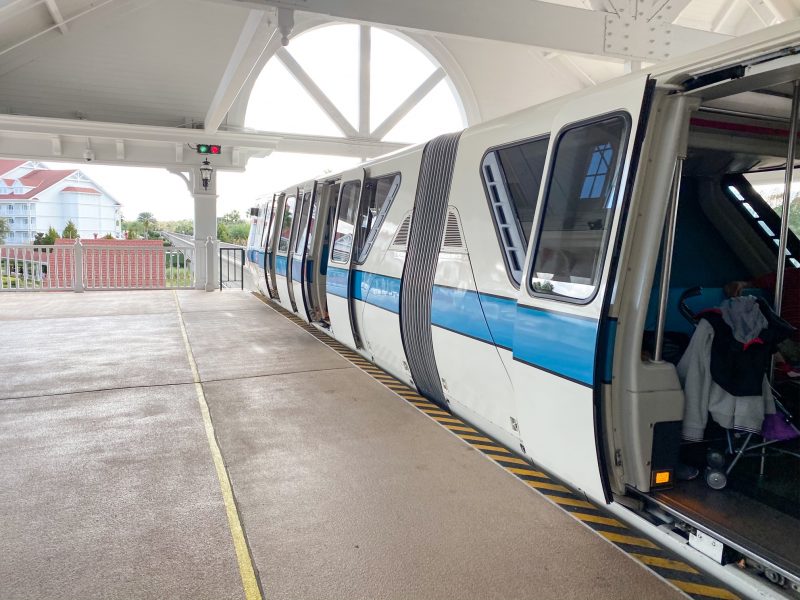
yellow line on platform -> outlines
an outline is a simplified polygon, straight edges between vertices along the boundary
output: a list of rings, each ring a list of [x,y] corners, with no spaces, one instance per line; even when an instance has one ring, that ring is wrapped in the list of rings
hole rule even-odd
[[[196,394],[199,405],[210,450],[219,482],[226,511],[246,600],[262,600],[262,595],[256,578],[251,555],[244,536],[244,532],[235,502],[231,483],[217,442],[209,409],[204,393],[196,363],[194,359],[176,292],[174,296],[182,335],[188,360],[192,371]]]
[[[664,558],[634,553],[629,554],[640,561],[648,565],[695,574],[699,572],[682,561],[678,561]]]
[[[615,519],[598,515],[575,512],[569,513],[574,517],[584,521],[616,527],[622,529],[627,529],[622,523]],[[647,562],[647,556],[642,555],[641,562]],[[657,560],[663,560],[662,558]]]
[[[548,496],[548,498],[558,504],[563,505],[572,506],[582,508],[595,509],[596,507],[590,503],[586,501],[574,498],[568,497],[562,497],[552,495]]]
[[[635,536],[624,535],[606,531],[598,531],[598,533],[610,541],[623,544],[655,549],[659,547],[647,539]]]
[[[713,586],[710,586],[672,579],[667,580],[685,593],[705,596],[713,598],[718,598],[724,600],[739,600],[739,597],[725,589]]]

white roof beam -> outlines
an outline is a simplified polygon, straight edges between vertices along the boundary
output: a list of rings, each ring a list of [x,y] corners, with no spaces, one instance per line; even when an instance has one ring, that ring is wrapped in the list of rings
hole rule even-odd
[[[664,52],[649,52],[644,47],[652,37],[647,23],[638,30],[628,32],[642,38],[635,44],[607,44],[607,20],[620,18],[609,13],[560,5],[538,0],[504,0],[501,9],[495,9],[482,0],[407,0],[400,2],[393,0],[239,0],[235,4],[257,6],[270,5],[332,16],[337,19],[368,23],[376,23],[397,28],[517,43],[581,54],[596,55],[608,55],[652,60],[665,56]],[[675,52],[688,52],[728,39],[723,35],[671,25],[666,35]],[[635,11],[625,11],[625,18],[634,19],[638,16]],[[623,9],[618,6],[621,17]]]
[[[610,0],[583,0],[583,4],[588,8],[592,10],[612,13],[616,14],[617,10],[611,2]]]
[[[371,45],[371,29],[365,25],[360,25],[359,48],[359,127],[358,125],[359,135],[365,136],[369,136],[370,130],[370,67]]]
[[[764,0],[764,2],[769,9],[775,16],[779,22],[787,21],[799,16],[800,16],[800,11],[794,3],[790,0]]]
[[[712,22],[711,27],[712,31],[724,33],[735,33],[737,24],[739,23],[749,9],[744,0],[729,0],[729,2],[723,6]]]
[[[346,118],[294,58],[285,48],[280,48],[276,54],[278,58],[313,99],[331,119],[346,137],[357,137],[359,134]]]
[[[776,17],[764,3],[762,0],[745,0],[749,8],[759,21],[762,26],[766,27],[776,22]]]
[[[580,67],[571,59],[569,55],[563,54],[556,52],[543,53],[542,58],[551,62],[556,61],[558,64],[557,68],[560,73],[566,73],[577,83],[580,88],[584,88],[597,85],[597,81],[588,74],[585,70]]]
[[[443,69],[440,68],[435,71],[405,100],[372,132],[372,136],[376,139],[381,139],[421,101],[438,83],[444,79],[446,75]]]
[[[407,144],[383,142],[372,139],[331,137],[269,132],[218,132],[211,134],[195,129],[146,126],[78,120],[44,118],[0,114],[0,156],[5,156],[43,160],[59,159],[82,162],[87,138],[91,138],[97,163],[166,167],[180,165],[196,166],[200,162],[194,151],[186,151],[188,145],[203,142],[223,145],[223,155],[211,157],[214,167],[223,170],[241,170],[251,156],[265,156],[274,151],[321,154],[358,157],[373,157],[404,148]],[[118,156],[121,145],[125,157]]]
[[[45,0],[45,4],[50,14],[52,19],[62,34],[66,34],[69,30],[66,22],[65,21],[55,0]]]
[[[55,29],[60,29],[69,23],[87,15],[115,1],[116,0],[105,0],[96,4],[92,5],[86,9],[66,19],[62,19],[60,24],[55,24],[10,46],[0,50],[0,56],[4,55],[19,47],[24,45]]]
[[[648,17],[648,20],[652,20],[660,15],[664,19],[671,23],[675,21],[683,10],[689,5],[692,0],[654,0],[652,4]]]
[[[204,124],[206,132],[212,133],[216,132],[248,79],[264,53],[271,47],[277,48],[280,43],[280,36],[271,21],[270,15],[267,11],[257,10],[250,10],[227,66],[222,76],[205,118]]]

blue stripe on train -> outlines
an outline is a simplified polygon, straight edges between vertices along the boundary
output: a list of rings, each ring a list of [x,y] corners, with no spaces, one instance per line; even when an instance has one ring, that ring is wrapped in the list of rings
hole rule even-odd
[[[326,288],[326,292],[344,298],[348,298],[348,285],[347,287],[349,273],[348,269],[344,269],[337,267],[329,266],[327,270]]]
[[[400,283],[400,279],[362,271],[355,271],[353,274],[353,296],[354,298],[395,313],[399,313]]]
[[[276,274],[280,275],[285,277],[287,273],[287,257],[285,256],[279,255],[275,257],[275,264]]]
[[[302,267],[302,261],[294,258],[292,260],[292,280],[299,282],[301,281]]]
[[[573,316],[560,313],[547,312],[530,307],[518,306],[515,336],[513,349],[514,358],[587,385],[592,385],[594,378],[594,368],[598,321]]]
[[[292,277],[293,281],[302,282],[300,277],[302,268],[302,261],[296,257],[293,257],[292,262]],[[306,271],[305,276],[306,282],[311,283],[313,280],[313,260],[306,260]]]
[[[516,359],[581,383],[591,385],[594,377],[594,364],[598,325],[597,321],[561,313],[546,312],[532,307],[518,306],[514,299],[434,285],[432,302],[432,324],[513,351]],[[395,313],[399,313],[400,279],[357,270],[353,274],[353,298]],[[327,292],[347,299],[348,269],[328,267]]]

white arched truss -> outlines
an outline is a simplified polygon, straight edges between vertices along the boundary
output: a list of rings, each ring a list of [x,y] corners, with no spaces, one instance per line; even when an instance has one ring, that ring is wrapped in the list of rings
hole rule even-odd
[[[480,113],[475,95],[466,77],[458,64],[443,45],[433,37],[421,34],[408,35],[390,30],[383,31],[400,38],[424,55],[434,66],[433,71],[410,93],[404,98],[399,100],[396,107],[379,123],[371,123],[370,113],[371,99],[370,69],[372,32],[371,26],[360,24],[359,28],[358,111],[356,119],[347,119],[340,108],[331,100],[292,54],[290,45],[288,50],[281,45],[279,36],[273,35],[230,110],[226,122],[228,128],[244,127],[247,110],[256,81],[268,62],[273,58],[280,62],[347,140],[378,143],[399,123],[441,82],[446,82],[458,108],[461,123],[464,127],[480,121]],[[292,40],[317,28],[338,24],[325,18],[312,15],[295,24]]]

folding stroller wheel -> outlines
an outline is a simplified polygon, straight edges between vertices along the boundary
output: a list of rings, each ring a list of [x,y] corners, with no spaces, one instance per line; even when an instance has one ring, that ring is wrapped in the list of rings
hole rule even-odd
[[[713,489],[717,490],[721,490],[725,488],[727,484],[727,475],[721,470],[709,467],[706,471],[705,478],[707,485]]]
[[[717,470],[721,470],[725,466],[726,460],[724,453],[718,450],[712,449],[708,449],[706,456],[707,463],[710,468]]]

